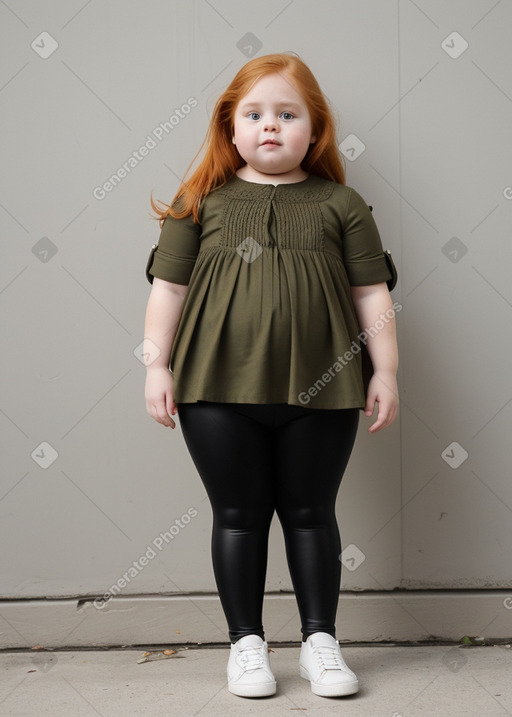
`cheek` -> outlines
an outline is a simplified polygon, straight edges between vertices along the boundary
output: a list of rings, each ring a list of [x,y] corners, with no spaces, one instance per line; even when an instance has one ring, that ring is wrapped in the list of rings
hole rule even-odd
[[[254,132],[250,132],[252,128],[245,125],[235,127],[235,136],[237,140],[237,144],[246,145],[251,142]]]
[[[294,148],[300,149],[309,148],[311,134],[310,132],[301,131],[295,134],[292,141]]]
[[[236,137],[236,145],[239,152],[244,153],[250,148],[251,144],[248,138],[246,133],[240,132]]]
[[[254,143],[248,135],[247,133],[242,130],[237,134],[235,134],[236,144],[236,148],[240,156],[246,161],[251,157],[254,151]]]

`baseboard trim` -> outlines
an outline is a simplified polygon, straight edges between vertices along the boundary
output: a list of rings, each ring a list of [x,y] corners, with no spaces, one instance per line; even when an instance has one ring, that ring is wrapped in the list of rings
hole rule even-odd
[[[0,601],[0,649],[19,648],[32,649],[36,644],[48,648],[113,647],[145,645],[229,643],[226,623],[217,594],[199,594],[117,596],[100,608],[95,606],[93,597],[87,598],[6,600]],[[420,591],[365,592],[341,592],[337,614],[337,636],[341,643],[361,642],[365,643],[427,641],[458,641],[465,635],[503,640],[512,636],[512,591],[500,590]],[[294,593],[265,593],[263,620],[267,642],[292,642],[301,640],[299,615]]]

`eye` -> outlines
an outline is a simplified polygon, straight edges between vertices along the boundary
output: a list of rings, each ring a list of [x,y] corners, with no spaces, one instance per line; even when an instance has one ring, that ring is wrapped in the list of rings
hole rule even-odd
[[[251,112],[248,114],[249,118],[254,119],[259,119],[260,117],[259,113],[257,112]]]
[[[282,115],[284,120],[286,120],[293,119],[294,115],[292,113],[285,111],[280,114]]]

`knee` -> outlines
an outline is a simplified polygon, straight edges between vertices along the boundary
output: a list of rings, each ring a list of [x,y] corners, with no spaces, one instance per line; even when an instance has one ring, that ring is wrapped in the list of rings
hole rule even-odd
[[[280,521],[283,527],[294,529],[321,529],[336,523],[335,511],[331,508],[324,506],[307,505],[293,508],[282,506],[276,509]]]
[[[235,507],[225,508],[215,511],[214,518],[217,526],[222,528],[242,532],[253,532],[268,528],[272,519],[274,509],[264,508],[259,508],[252,506],[245,506],[243,507]]]

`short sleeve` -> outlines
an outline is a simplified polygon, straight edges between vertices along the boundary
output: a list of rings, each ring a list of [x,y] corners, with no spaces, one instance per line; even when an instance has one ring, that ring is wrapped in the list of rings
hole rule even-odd
[[[346,215],[343,225],[343,259],[350,285],[355,286],[377,284],[391,279],[391,273],[385,257],[380,236],[370,209],[364,200],[354,189],[350,189]]]
[[[201,225],[193,221],[192,214],[180,220],[168,215],[162,226],[157,248],[154,254],[152,265],[148,272],[153,276],[177,284],[188,285],[200,247]]]

